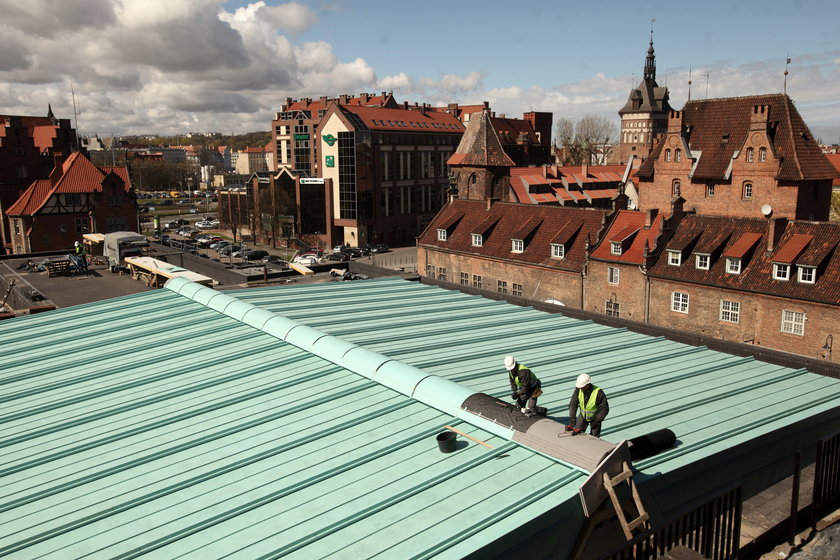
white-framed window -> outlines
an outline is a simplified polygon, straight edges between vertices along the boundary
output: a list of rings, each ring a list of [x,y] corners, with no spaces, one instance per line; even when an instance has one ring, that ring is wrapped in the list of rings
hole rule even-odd
[[[74,228],[76,233],[84,233],[88,230],[89,220],[85,218],[74,218]]]
[[[671,151],[670,149],[666,149],[665,152],[665,162],[670,162],[671,160]]]
[[[483,246],[483,236],[480,234],[472,233],[471,236],[472,242],[472,246],[479,247]]]
[[[746,153],[746,161],[751,163],[752,162],[754,157],[754,152],[753,148],[749,147],[751,148],[747,148]]]
[[[512,239],[512,245],[511,252],[516,253],[522,253],[524,250],[524,241],[519,239]]]
[[[681,251],[669,250],[668,253],[668,264],[672,266],[681,266],[681,255],[682,257]]]
[[[672,292],[672,301],[671,310],[676,312],[683,313],[688,313],[689,305],[689,294],[685,293],[677,292]]]
[[[482,289],[483,287],[483,279],[481,275],[472,275],[472,286],[473,288]]]
[[[789,310],[782,310],[781,328],[781,332],[803,336],[806,317],[804,312],[800,312]]]
[[[759,162],[765,162],[766,160],[767,149],[763,147],[759,149]]]
[[[605,315],[613,317],[620,317],[620,304],[617,302],[608,300],[605,304]]]
[[[426,274],[428,278],[434,279],[436,275],[436,267],[433,265],[427,265],[426,268]]]
[[[467,286],[469,285],[469,274],[465,272],[460,272],[460,285]]]
[[[446,241],[447,239],[447,230],[443,228],[439,228],[438,230],[437,228],[437,239],[440,241]]]
[[[773,279],[776,280],[787,281],[790,277],[790,270],[791,266],[789,264],[777,263],[773,263]]]
[[[521,297],[523,294],[523,288],[522,284],[513,283],[511,291],[512,295]]]
[[[741,259],[739,258],[730,257],[726,259],[727,266],[726,267],[726,272],[730,274],[740,274],[741,270]]]
[[[709,270],[710,264],[710,255],[706,254],[696,254],[695,256],[696,262],[695,260],[695,265],[697,269],[705,270]]]
[[[816,276],[816,268],[808,266],[798,266],[798,281],[801,283],[814,284]]]
[[[616,267],[608,267],[608,283],[613,284],[619,284],[620,278],[620,269]]]
[[[682,153],[680,149],[676,149],[675,152],[675,162],[681,162],[682,158]]]
[[[621,255],[622,253],[622,246],[620,242],[613,241],[612,243],[611,241],[611,254],[614,255]]]
[[[440,267],[438,271],[438,276],[439,280],[446,281],[448,280],[447,273],[447,269],[443,267]]]
[[[551,257],[557,259],[563,259],[565,256],[565,246],[562,244],[557,244],[551,243]]]
[[[508,293],[507,283],[506,281],[498,280],[497,283],[497,292],[502,293]]]
[[[715,193],[715,185],[707,185],[706,190],[707,197],[714,197]]]
[[[740,307],[740,303],[735,301],[721,300],[720,303],[720,313],[719,317],[721,321],[735,323],[739,323]]]
[[[752,199],[753,195],[753,186],[751,182],[745,182],[743,185],[743,198],[746,199]]]

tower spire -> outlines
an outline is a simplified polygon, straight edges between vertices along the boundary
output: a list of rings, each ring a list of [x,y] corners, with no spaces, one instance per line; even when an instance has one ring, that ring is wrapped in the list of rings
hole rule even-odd
[[[653,44],[653,24],[656,20],[652,18],[651,23],[650,42],[647,54],[644,70],[644,80],[655,80],[656,69],[655,68],[655,60]]]

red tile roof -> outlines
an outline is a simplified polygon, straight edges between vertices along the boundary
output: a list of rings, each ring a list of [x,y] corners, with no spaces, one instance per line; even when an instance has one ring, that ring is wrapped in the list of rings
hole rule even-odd
[[[728,239],[720,257],[711,257],[708,270],[697,269],[693,258],[685,258],[680,266],[668,265],[665,259],[660,259],[650,270],[651,277],[680,281],[725,289],[738,290],[794,299],[823,303],[836,306],[840,304],[840,224],[829,222],[788,222],[775,245],[775,252],[767,256],[766,245],[767,220],[759,219],[687,215],[678,225],[674,237],[697,237],[713,231],[715,236],[724,231],[728,233]],[[810,244],[792,264],[796,266],[817,266],[816,282],[812,284],[798,282],[796,271],[788,281],[773,280],[773,261],[778,262],[778,255],[788,251],[787,247],[793,241],[793,248],[801,242],[802,235],[813,236]],[[748,242],[754,250],[743,255],[749,259],[742,263],[741,274],[726,274],[726,255],[736,256]],[[740,245],[737,251],[730,250],[734,245]]]
[[[485,167],[513,167],[514,163],[504,151],[498,136],[490,121],[489,111],[483,111],[480,116],[472,118],[469,122],[458,146],[447,162],[448,165],[480,166]]]
[[[496,258],[578,272],[582,269],[585,259],[584,248],[587,238],[593,243],[597,240],[606,212],[602,210],[587,208],[567,208],[559,206],[539,206],[510,203],[495,203],[488,210],[485,201],[457,199],[442,209],[418,240],[418,244],[488,258]],[[517,232],[533,218],[541,220],[525,245],[524,253],[511,253],[511,242]],[[464,216],[445,241],[437,240],[436,229],[442,224],[450,223],[453,216]],[[483,247],[473,247],[471,236],[488,224],[496,224],[485,236]],[[564,243],[566,251],[565,259],[551,259],[551,243]],[[563,241],[556,241],[563,232]]]
[[[752,111],[755,106],[767,106],[768,122],[773,140],[773,148],[782,159],[777,177],[781,181],[834,179],[838,174],[822,153],[791,99],[785,94],[767,95],[688,101],[683,110],[683,125],[691,130],[688,136],[690,149],[701,154],[693,173],[693,178],[721,180],[725,178],[735,152],[741,150],[750,131]],[[660,141],[639,168],[638,175],[644,178],[651,178],[655,162],[658,158],[664,143]]]
[[[644,250],[646,245],[652,252],[656,247],[657,237],[661,234],[663,217],[661,213],[656,216],[652,223],[650,228],[645,228],[646,213],[637,211],[623,210],[618,212],[609,229],[602,237],[604,241],[594,248],[590,256],[594,259],[635,264],[643,264]],[[622,241],[634,233],[637,232],[630,245],[623,250],[621,255],[612,255],[610,241]]]
[[[780,246],[779,250],[775,254],[773,258],[773,262],[792,264],[796,261],[799,256],[803,252],[813,239],[813,235],[796,233],[790,237],[784,246]]]
[[[833,154],[824,154],[828,160],[837,171],[838,173],[833,182],[833,187],[840,188],[840,153]]]
[[[64,193],[79,193],[102,192],[102,183],[107,174],[112,172],[119,176],[125,184],[125,191],[128,192],[131,188],[126,167],[116,167],[98,168],[79,152],[74,152],[52,171],[49,179],[35,181],[14,204],[9,207],[7,214],[18,216],[36,214],[52,195]]]
[[[555,203],[559,201],[570,202],[590,201],[594,199],[610,199],[618,195],[618,186],[622,181],[625,170],[624,165],[606,165],[602,166],[544,166],[539,168],[529,167],[517,167],[511,169],[511,186],[517,202],[533,204]]]
[[[762,236],[762,232],[747,232],[741,234],[733,244],[731,244],[723,254],[723,257],[742,258],[752,249]]]
[[[354,115],[370,130],[407,132],[416,133],[438,133],[447,132],[455,134],[460,134],[464,132],[464,126],[459,120],[450,114],[428,111],[409,110],[396,108],[368,107],[342,105],[341,110]]]

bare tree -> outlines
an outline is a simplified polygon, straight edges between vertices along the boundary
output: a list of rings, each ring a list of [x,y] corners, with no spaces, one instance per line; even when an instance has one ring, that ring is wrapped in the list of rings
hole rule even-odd
[[[566,118],[559,119],[555,128],[555,135],[562,150],[560,161],[561,165],[605,164],[609,147],[617,140],[617,127],[615,123],[603,116],[587,115],[576,121]]]

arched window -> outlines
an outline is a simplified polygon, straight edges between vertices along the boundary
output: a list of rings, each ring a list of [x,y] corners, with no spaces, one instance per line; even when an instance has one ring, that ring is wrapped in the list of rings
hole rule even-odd
[[[665,152],[665,162],[670,162],[671,160],[671,151],[670,149],[666,149]]]
[[[753,163],[753,148],[749,147],[746,151],[746,161],[751,163],[752,161]]]
[[[469,179],[469,183],[472,185],[476,184],[477,180],[477,175],[474,173],[470,175]]]
[[[674,179],[672,183],[672,195],[675,196],[679,196],[680,194],[680,189],[681,185],[679,180],[678,179]]]
[[[682,157],[682,153],[680,149],[676,149],[675,152],[675,161],[677,162],[681,162]]]
[[[753,195],[753,186],[751,182],[745,182],[743,185],[743,198],[746,199],[752,199]]]
[[[766,161],[766,157],[767,149],[763,147],[759,149],[759,160],[760,162],[764,162]]]

